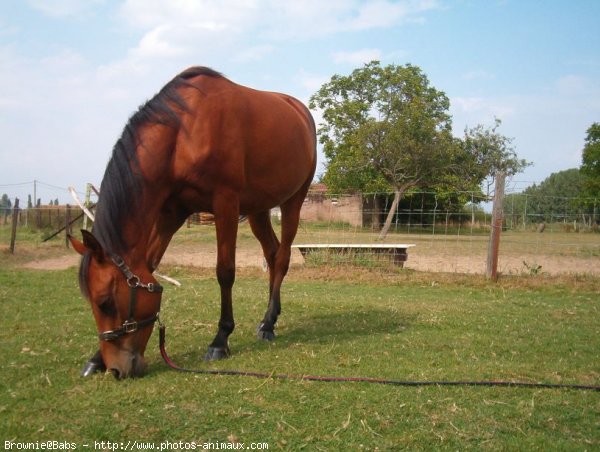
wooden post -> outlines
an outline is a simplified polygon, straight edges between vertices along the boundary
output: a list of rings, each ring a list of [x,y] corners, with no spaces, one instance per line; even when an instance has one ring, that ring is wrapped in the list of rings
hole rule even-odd
[[[12,220],[12,228],[11,233],[10,250],[11,254],[14,254],[14,251],[16,239],[16,233],[18,221],[19,213],[19,199],[17,198],[16,197],[15,202],[13,209]]]
[[[87,183],[86,188],[85,200],[84,201],[84,206],[89,209],[90,207],[90,199],[91,195],[92,185],[91,183]],[[88,219],[87,215],[84,215],[83,220],[83,229],[87,229],[87,223]]]
[[[42,222],[41,211],[41,202],[39,199],[36,204],[36,227],[37,229],[41,229]]]
[[[492,221],[490,239],[489,243],[486,270],[486,277],[495,281],[498,279],[497,269],[498,265],[499,246],[501,230],[502,230],[503,210],[502,206],[504,194],[505,180],[506,174],[503,172],[497,172],[495,176],[495,189],[493,202]]]
[[[69,236],[71,232],[71,208],[69,204],[66,204],[65,217],[65,244],[68,249],[69,247]]]

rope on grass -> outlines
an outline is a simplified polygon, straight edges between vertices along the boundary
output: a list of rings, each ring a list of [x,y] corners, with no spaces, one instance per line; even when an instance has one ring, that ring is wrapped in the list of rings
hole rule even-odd
[[[203,369],[189,369],[178,366],[168,355],[165,348],[166,336],[165,325],[161,323],[159,331],[159,345],[162,358],[171,369],[181,372],[211,375],[234,376],[250,377],[266,379],[312,381],[321,382],[357,382],[375,384],[399,386],[474,386],[528,388],[559,389],[586,390],[600,391],[600,386],[596,385],[564,384],[517,382],[507,381],[417,381],[383,379],[367,377],[346,377],[278,374],[248,371]]]

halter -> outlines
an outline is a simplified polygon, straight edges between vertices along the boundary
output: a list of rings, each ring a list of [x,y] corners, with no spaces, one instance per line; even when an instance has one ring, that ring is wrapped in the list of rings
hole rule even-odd
[[[99,339],[105,341],[112,341],[117,340],[127,334],[133,333],[141,329],[151,325],[159,319],[159,313],[140,321],[134,320],[134,315],[137,299],[137,289],[142,288],[151,293],[162,293],[163,287],[157,283],[142,283],[140,278],[132,272],[126,264],[123,258],[114,254],[110,256],[112,261],[124,275],[130,290],[128,314],[128,319],[124,321],[121,327],[113,330],[108,330],[98,334]]]

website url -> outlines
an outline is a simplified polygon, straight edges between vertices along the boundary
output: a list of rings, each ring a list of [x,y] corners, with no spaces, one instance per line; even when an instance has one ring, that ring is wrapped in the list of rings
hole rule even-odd
[[[75,450],[79,449],[96,450],[123,451],[142,451],[146,450],[163,452],[170,451],[211,450],[269,450],[269,444],[265,442],[252,442],[247,444],[244,442],[221,442],[209,441],[205,442],[169,441],[163,441],[159,443],[140,441],[135,440],[133,441],[120,442],[106,441],[96,441],[78,444],[73,442],[61,441],[42,441],[28,442],[4,441],[4,449],[11,451],[36,450]]]

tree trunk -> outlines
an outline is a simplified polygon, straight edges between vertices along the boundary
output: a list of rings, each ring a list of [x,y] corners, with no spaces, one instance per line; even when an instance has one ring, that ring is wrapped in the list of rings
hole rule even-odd
[[[395,189],[394,194],[394,198],[391,206],[386,218],[386,220],[378,238],[380,241],[385,239],[390,228],[398,206],[400,200],[404,191],[400,189]]]

